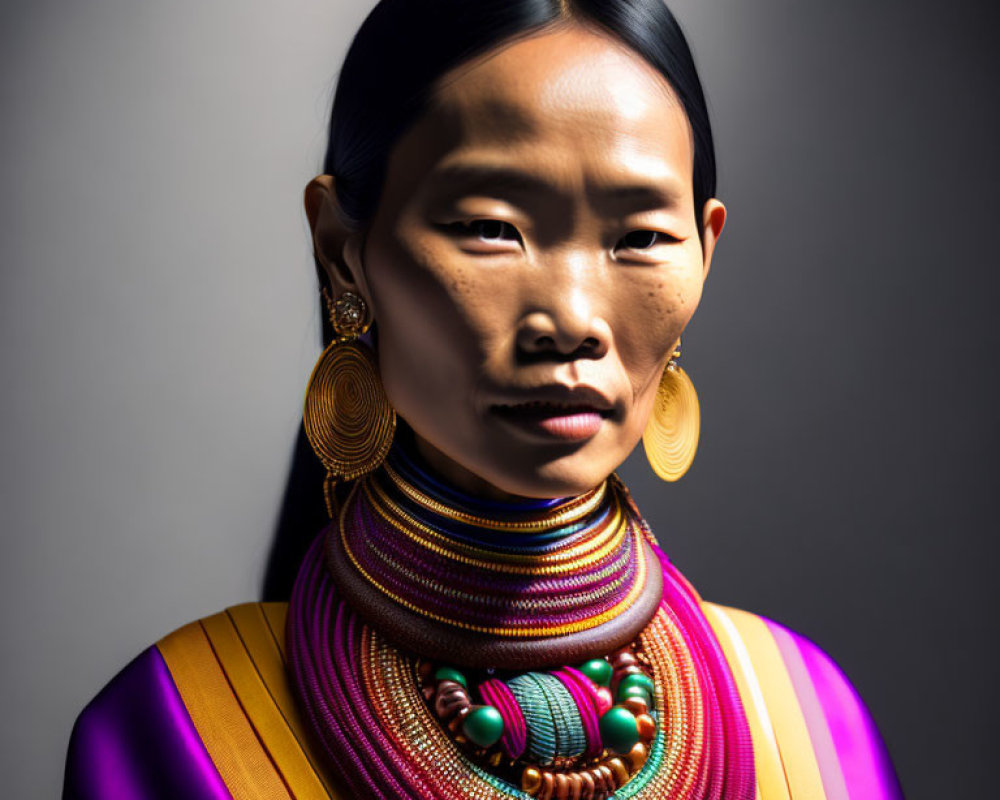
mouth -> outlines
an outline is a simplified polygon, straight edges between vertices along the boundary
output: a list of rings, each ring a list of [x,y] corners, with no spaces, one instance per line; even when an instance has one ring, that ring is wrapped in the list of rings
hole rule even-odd
[[[564,402],[553,400],[530,400],[523,402],[501,403],[490,406],[491,412],[509,425],[536,438],[570,442],[590,439],[599,432],[605,420],[611,418],[613,414],[610,404],[602,400],[594,402]]]

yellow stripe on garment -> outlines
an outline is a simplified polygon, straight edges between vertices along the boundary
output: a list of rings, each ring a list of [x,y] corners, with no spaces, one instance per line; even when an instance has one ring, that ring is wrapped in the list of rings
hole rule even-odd
[[[730,665],[747,715],[753,745],[757,786],[757,797],[761,800],[790,800],[789,791],[774,730],[760,684],[755,673],[750,655],[733,623],[726,614],[726,609],[710,603],[703,603],[703,608]]]
[[[221,777],[235,798],[291,798],[290,793],[276,770],[234,691],[202,624],[194,621],[159,641],[158,646],[191,719]]]
[[[283,662],[287,662],[287,653],[285,635],[288,607],[287,603],[270,602],[259,604],[267,622],[269,629],[277,644]]]
[[[743,642],[750,657],[772,724],[791,797],[795,800],[826,800],[821,775],[803,714],[800,708],[794,688],[779,650],[764,621],[755,615],[732,608],[725,608],[724,613],[733,624]]]
[[[293,697],[276,637],[266,618],[261,603],[249,603],[226,609],[267,696],[259,698],[260,715],[251,714],[258,730],[263,732],[265,743],[295,797],[303,799],[337,797],[317,761],[306,749],[308,738]],[[287,604],[269,603],[282,615],[287,614]],[[248,695],[257,691],[257,684],[247,678]],[[237,687],[238,692],[243,698],[243,692]],[[280,630],[284,631],[283,621]]]

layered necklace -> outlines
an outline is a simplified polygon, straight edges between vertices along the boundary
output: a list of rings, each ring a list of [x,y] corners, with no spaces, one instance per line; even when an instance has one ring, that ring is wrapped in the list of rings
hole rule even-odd
[[[615,476],[589,493],[571,499],[499,504],[464,495],[445,485],[401,448],[394,448],[380,470],[355,482],[336,519],[312,546],[295,583],[288,623],[290,669],[300,704],[336,772],[356,796],[391,799],[528,798],[575,800],[625,798],[750,800],[754,794],[753,757],[746,720],[731,674],[692,589],[660,552],[625,488]]]

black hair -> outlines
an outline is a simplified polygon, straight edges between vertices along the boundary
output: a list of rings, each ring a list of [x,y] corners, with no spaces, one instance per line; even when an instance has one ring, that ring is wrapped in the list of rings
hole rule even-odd
[[[593,24],[621,41],[655,67],[673,88],[688,117],[694,140],[693,190],[697,215],[716,191],[716,166],[711,128],[701,83],[685,36],[663,0],[381,0],[362,24],[347,53],[334,98],[324,172],[334,176],[338,202],[348,218],[361,226],[373,216],[382,190],[388,158],[395,142],[425,109],[437,80],[451,69],[517,35],[528,34],[545,26],[572,20]]]

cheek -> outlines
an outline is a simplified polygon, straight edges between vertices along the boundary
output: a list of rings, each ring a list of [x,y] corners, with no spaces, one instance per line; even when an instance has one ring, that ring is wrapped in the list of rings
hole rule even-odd
[[[379,329],[379,350],[386,387],[400,404],[408,404],[405,395],[435,390],[434,396],[442,395],[440,382],[447,382],[452,389],[461,390],[463,381],[471,381],[484,361],[500,326],[498,319],[504,315],[501,297],[480,271],[473,269],[439,246],[415,238],[408,241],[398,239],[372,243],[365,261]]]
[[[696,310],[701,297],[702,273],[687,266],[665,267],[652,274],[644,275],[635,287],[628,307],[621,309],[621,323],[616,328],[616,337],[625,366],[632,376],[637,394],[658,381],[660,371],[671,353],[672,349]]]

